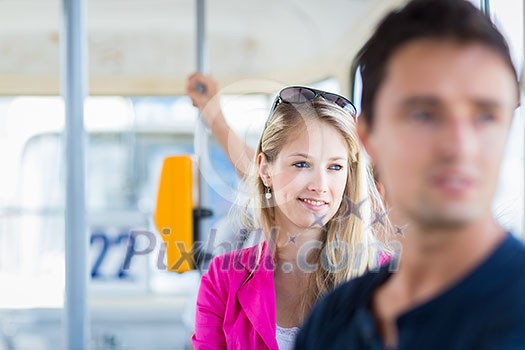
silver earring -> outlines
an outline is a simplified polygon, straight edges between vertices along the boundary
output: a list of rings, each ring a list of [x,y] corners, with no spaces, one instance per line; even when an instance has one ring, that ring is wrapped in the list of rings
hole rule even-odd
[[[265,197],[268,201],[269,200],[272,198],[272,195],[270,187],[265,187]]]

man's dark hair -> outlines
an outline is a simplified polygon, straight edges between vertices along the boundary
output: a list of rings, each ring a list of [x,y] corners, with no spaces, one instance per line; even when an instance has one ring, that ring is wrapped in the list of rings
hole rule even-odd
[[[372,37],[365,44],[358,54],[358,59],[362,80],[362,97],[361,104],[362,114],[367,124],[372,125],[374,117],[373,103],[380,86],[384,79],[388,61],[397,50],[410,41],[418,39],[448,39],[457,41],[461,43],[478,42],[492,49],[500,55],[516,77],[516,84],[519,97],[519,90],[516,72],[511,59],[509,48],[504,38],[492,22],[484,14],[468,1],[462,0],[413,0],[399,10],[395,10],[389,14],[381,21]]]

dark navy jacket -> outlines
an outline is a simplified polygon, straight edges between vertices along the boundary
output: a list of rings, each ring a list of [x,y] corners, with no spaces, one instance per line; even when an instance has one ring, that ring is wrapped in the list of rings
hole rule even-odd
[[[509,349],[525,349],[525,246],[510,234],[494,252],[469,275],[445,292],[429,301],[403,314],[397,319],[398,339],[397,349]],[[371,297],[376,289],[392,275],[388,266],[384,266],[377,272],[370,272],[337,288],[316,305],[297,338],[296,349],[384,349],[373,315],[370,310]]]

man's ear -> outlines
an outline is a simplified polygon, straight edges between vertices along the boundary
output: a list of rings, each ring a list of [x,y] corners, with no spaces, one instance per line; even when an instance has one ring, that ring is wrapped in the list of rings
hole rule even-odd
[[[374,144],[372,140],[371,131],[371,127],[368,121],[365,120],[365,117],[361,114],[358,119],[357,128],[357,132],[360,140],[367,153],[370,157],[373,162],[375,159],[375,151]]]
[[[271,171],[270,173],[271,168],[270,164],[267,159],[265,154],[262,152],[258,154],[257,159],[258,172],[265,186],[270,187],[272,186],[271,175]]]

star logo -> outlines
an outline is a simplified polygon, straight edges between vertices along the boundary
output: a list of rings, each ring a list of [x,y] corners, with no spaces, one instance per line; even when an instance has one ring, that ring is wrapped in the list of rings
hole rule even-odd
[[[298,235],[292,235],[289,233],[287,233],[288,237],[288,241],[287,241],[286,245],[290,244],[294,244],[294,245],[296,244],[296,240]]]
[[[352,216],[350,215],[355,215],[358,219],[362,220],[362,219],[360,211],[361,206],[368,200],[366,198],[357,203],[355,203],[349,198],[347,198],[347,209],[343,215],[343,218],[346,218]]]
[[[371,226],[376,225],[374,224],[379,224],[384,227],[385,225],[385,224],[384,220],[387,214],[387,212],[385,211],[383,212],[375,212],[374,215],[375,216],[373,222],[372,220]]]
[[[400,226],[402,227],[395,225],[395,235],[398,236],[404,237],[404,229],[406,226],[407,225],[403,226]]]
[[[323,220],[326,216],[326,214],[321,216],[317,216],[316,214],[312,214],[314,215],[314,221],[310,227],[313,227],[317,225],[317,226],[322,227],[324,226],[323,221]]]

